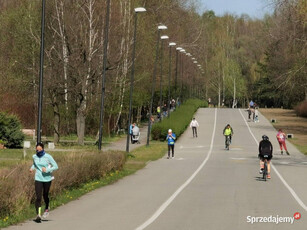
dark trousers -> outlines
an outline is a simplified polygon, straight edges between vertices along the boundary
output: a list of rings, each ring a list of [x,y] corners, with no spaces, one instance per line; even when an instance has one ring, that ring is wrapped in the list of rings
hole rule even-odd
[[[227,140],[227,136],[225,134],[225,145],[226,147]],[[232,135],[229,135],[229,138],[231,144],[232,139]]]
[[[168,157],[170,157],[170,151],[172,151],[172,157],[174,157],[174,145],[168,145]]]
[[[36,199],[35,205],[37,214],[38,214],[38,210],[40,206],[41,208],[42,196],[42,194],[44,199],[45,205],[45,209],[48,209],[49,207],[49,193],[51,185],[51,181],[49,182],[45,182],[35,181],[35,185]]]
[[[197,127],[192,127],[193,134],[193,138],[195,135],[197,138]]]

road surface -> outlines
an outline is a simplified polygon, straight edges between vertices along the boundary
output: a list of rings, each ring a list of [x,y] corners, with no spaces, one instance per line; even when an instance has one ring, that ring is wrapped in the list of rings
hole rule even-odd
[[[156,230],[215,230],[232,229],[241,230],[252,229],[285,230],[292,229],[307,230],[307,157],[298,152],[291,144],[287,143],[291,156],[281,155],[278,150],[278,144],[275,137],[276,131],[266,119],[260,113],[260,123],[246,122],[247,114],[244,110],[234,109],[215,109],[199,109],[195,116],[200,125],[198,138],[192,138],[192,133],[189,128],[176,143],[175,152],[175,159],[166,159],[166,156],[158,161],[151,162],[143,169],[132,175],[127,177],[112,185],[98,189],[68,204],[51,211],[49,221],[37,224],[30,220],[17,226],[8,227],[9,230],[22,229],[59,230],[63,229],[78,230],[92,229],[117,230],[141,229]],[[260,179],[259,164],[257,157],[258,142],[263,134],[269,135],[274,147],[273,168],[271,173],[272,179],[265,182]],[[233,141],[229,151],[224,149],[224,138],[221,132],[227,123],[231,124],[234,130]],[[293,219],[293,215],[298,212],[302,215],[298,220]],[[280,221],[293,221],[293,223],[276,223],[276,219]],[[274,223],[261,223],[261,221],[274,221]]]

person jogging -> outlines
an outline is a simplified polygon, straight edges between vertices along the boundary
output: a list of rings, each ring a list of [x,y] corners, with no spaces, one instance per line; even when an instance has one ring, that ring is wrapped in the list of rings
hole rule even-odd
[[[286,134],[281,130],[283,129],[279,129],[278,133],[277,133],[276,137],[280,146],[281,154],[283,154],[283,147],[286,152],[288,156],[289,155],[290,155],[287,149],[286,142]]]
[[[199,127],[199,125],[195,118],[193,118],[190,124],[190,126],[192,129],[193,134],[193,138],[196,136],[197,139],[197,127]]]
[[[167,159],[170,159],[170,152],[172,149],[172,160],[174,157],[174,148],[176,137],[177,136],[173,133],[172,132],[171,128],[170,130],[169,128],[168,133],[166,139],[168,142],[168,155]]]
[[[35,186],[36,200],[35,205],[37,216],[35,220],[38,223],[40,223],[42,218],[46,219],[49,214],[49,194],[51,183],[54,178],[51,173],[59,168],[53,157],[44,151],[44,146],[41,142],[36,145],[36,154],[33,155],[33,164],[30,169],[31,174],[35,169]],[[41,209],[42,193],[44,198],[45,206],[45,210],[42,217],[41,214]]]
[[[258,173],[262,174],[264,169],[264,165],[265,157],[263,156],[268,155],[267,162],[267,167],[268,171],[267,178],[270,179],[271,179],[270,170],[270,163],[273,156],[273,147],[270,141],[269,142],[269,137],[268,137],[265,135],[262,136],[262,141],[260,141],[259,146],[259,152],[258,156],[260,160],[260,172]]]

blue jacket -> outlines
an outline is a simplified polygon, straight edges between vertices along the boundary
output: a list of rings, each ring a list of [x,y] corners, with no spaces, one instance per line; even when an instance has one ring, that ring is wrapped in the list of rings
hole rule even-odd
[[[169,136],[167,133],[166,140],[168,141],[168,145],[174,145],[175,144],[176,136],[173,132],[172,135],[173,136]]]
[[[47,153],[45,153],[42,157],[38,157],[35,153],[33,156],[33,164],[31,167],[31,168],[36,170],[35,175],[35,181],[45,182],[49,182],[54,179],[52,175],[52,172],[58,169],[58,166],[52,156]],[[44,167],[46,168],[46,172],[42,172],[42,168]]]

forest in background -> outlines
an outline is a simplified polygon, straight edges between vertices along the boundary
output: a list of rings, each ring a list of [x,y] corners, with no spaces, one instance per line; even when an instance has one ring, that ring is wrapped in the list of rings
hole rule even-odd
[[[105,104],[104,135],[110,135],[118,130],[126,127],[129,105],[130,72],[132,62],[131,57],[133,42],[134,17],[133,8],[140,6],[146,7],[147,12],[138,16],[133,105],[133,121],[139,122],[147,117],[151,94],[152,75],[154,66],[157,31],[157,26],[162,23],[169,28],[161,34],[167,34],[170,38],[163,46],[164,57],[162,63],[163,73],[162,78],[163,98],[166,103],[168,90],[168,42],[175,42],[196,58],[205,71],[200,71],[191,58],[178,52],[179,63],[176,69],[176,51],[173,51],[171,67],[172,79],[171,97],[183,101],[191,97],[196,97],[206,100],[210,97],[215,105],[231,107],[235,98],[240,106],[246,106],[248,101],[252,99],[262,106],[292,108],[307,99],[306,43],[307,17],[307,7],[306,0],[276,0],[270,3],[275,9],[273,15],[267,15],[262,19],[253,19],[246,15],[237,16],[228,14],[218,17],[212,10],[199,14],[197,0],[119,0],[111,2]],[[106,1],[90,0],[49,0],[46,6],[45,57],[44,68],[43,135],[54,135],[56,143],[62,135],[78,134],[79,143],[83,145],[84,135],[96,135],[98,131],[100,106]],[[7,111],[18,115],[25,128],[36,129],[40,46],[41,0],[0,0],[0,111]],[[160,67],[159,63],[154,101],[154,111],[159,102]],[[178,77],[177,82],[175,76],[176,70]]]

